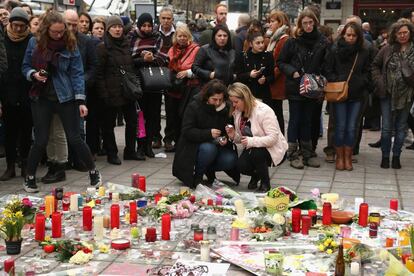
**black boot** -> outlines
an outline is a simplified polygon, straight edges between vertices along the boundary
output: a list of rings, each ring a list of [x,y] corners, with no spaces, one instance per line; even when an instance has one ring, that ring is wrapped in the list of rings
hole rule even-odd
[[[24,178],[26,178],[27,172],[27,161],[26,159],[22,159],[21,162],[21,176]]]
[[[381,139],[376,142],[374,143],[369,143],[368,145],[373,148],[380,148],[381,146]]]
[[[233,169],[225,171],[226,174],[232,178],[235,183],[235,186],[238,186],[240,182],[240,174],[237,168],[233,168]]]
[[[136,154],[138,159],[136,160],[146,160],[145,153],[145,140],[143,139],[138,139],[137,146],[137,150]]]
[[[114,165],[121,165],[122,163],[117,154],[116,153],[114,154],[108,154],[107,157],[107,162]]]
[[[392,165],[391,165],[393,169],[401,169],[400,157],[398,156],[393,156],[392,159]]]
[[[195,189],[196,188],[198,184],[202,184],[203,178],[202,174],[201,176],[199,176],[195,175],[193,181],[192,185],[190,187],[191,189]]]
[[[0,181],[6,181],[11,179],[15,177],[16,176],[15,169],[15,162],[11,162],[9,165],[9,163],[7,164],[7,168],[6,170],[0,178]]]
[[[259,178],[256,174],[253,174],[251,177],[251,179],[248,185],[248,189],[251,190],[253,190],[257,188],[257,185],[260,179]]]
[[[65,164],[57,163],[52,162],[48,169],[48,170],[47,174],[43,177],[42,176],[41,181],[45,184],[50,184],[59,182],[67,180],[66,179],[65,168]]]
[[[269,191],[270,189],[270,183],[268,182],[261,181],[261,182],[260,186],[256,189],[256,192],[261,193],[265,193]]]
[[[208,186],[212,186],[213,183],[216,178],[215,171],[212,171],[208,170],[205,174],[207,178],[207,182],[205,184]]]
[[[147,138],[145,145],[145,155],[150,158],[154,158],[155,156],[155,155],[152,149],[153,148],[152,143],[152,141],[148,139]]]
[[[386,169],[388,169],[390,166],[390,161],[389,157],[382,157],[382,159],[380,167]]]

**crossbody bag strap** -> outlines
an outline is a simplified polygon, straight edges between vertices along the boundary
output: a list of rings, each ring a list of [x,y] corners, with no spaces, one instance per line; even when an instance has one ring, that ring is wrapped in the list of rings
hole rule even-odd
[[[352,67],[346,82],[348,83],[353,73],[358,57],[359,53],[358,52],[356,56]]]

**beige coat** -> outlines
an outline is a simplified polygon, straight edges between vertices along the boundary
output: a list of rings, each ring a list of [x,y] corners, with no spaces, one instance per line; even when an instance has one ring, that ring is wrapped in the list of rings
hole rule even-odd
[[[256,99],[256,105],[249,119],[251,126],[253,137],[247,137],[248,143],[247,148],[255,148],[266,147],[271,156],[272,160],[275,165],[279,164],[283,158],[288,148],[288,144],[280,129],[275,113],[270,107]],[[235,125],[236,134],[234,140],[236,144],[240,144],[242,135],[241,136],[240,125],[241,112],[235,110],[233,114]]]

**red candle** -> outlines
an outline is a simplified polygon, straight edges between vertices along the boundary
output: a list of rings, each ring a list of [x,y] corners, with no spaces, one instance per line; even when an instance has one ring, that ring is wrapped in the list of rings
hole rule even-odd
[[[308,214],[311,218],[312,226],[317,223],[317,211],[313,209],[309,209],[311,210],[308,210]]]
[[[203,240],[203,229],[194,229],[194,241],[199,241]]]
[[[137,205],[135,201],[131,201],[129,204],[130,214],[130,224],[137,223]]]
[[[35,224],[35,240],[38,241],[44,241],[45,235],[45,222],[46,218],[43,213],[38,213],[37,215],[36,213]]]
[[[191,195],[189,199],[191,203],[195,203],[196,199],[195,195]]]
[[[89,206],[84,206],[83,209],[83,230],[86,231],[91,231],[92,229],[92,208]]]
[[[60,238],[62,234],[62,228],[61,217],[61,213],[59,212],[55,212],[53,213],[52,214],[52,238]]]
[[[322,216],[322,224],[325,225],[331,225],[332,223],[332,208],[331,203],[327,202],[326,201],[323,205]]]
[[[398,199],[391,199],[390,202],[390,209],[397,211],[398,211]]]
[[[368,225],[368,204],[366,203],[362,203],[360,204],[359,213],[359,218],[358,222],[360,226],[365,227]]]
[[[155,242],[156,240],[156,228],[151,228],[153,227],[146,229],[146,233],[145,238],[147,242]]]
[[[9,274],[12,275],[14,275],[14,271],[15,263],[13,258],[9,258],[4,261],[4,271]]]
[[[163,196],[159,193],[155,194],[154,195],[154,199],[156,205],[161,198]]]
[[[68,196],[64,196],[62,200],[62,207],[63,211],[69,211],[70,203],[70,197]]]
[[[297,233],[301,232],[300,231],[300,227],[301,213],[301,209],[297,208],[293,208],[292,211],[292,232]]]
[[[118,204],[112,204],[111,209],[111,229],[116,228],[120,229],[120,208]]]
[[[408,260],[411,256],[411,254],[409,253],[404,253],[406,254],[402,254],[401,259],[404,265],[405,263],[406,265],[407,258]]]
[[[137,188],[139,187],[139,176],[141,176],[137,173],[133,173],[131,176],[131,186]]]
[[[207,202],[208,207],[209,206],[213,206],[213,199],[208,199]]]
[[[162,240],[170,240],[171,222],[171,218],[170,214],[166,213],[162,215],[161,220],[161,232],[162,230],[161,236]]]
[[[138,189],[139,189],[144,192],[146,192],[146,177],[144,176],[139,176],[139,178]]]
[[[309,230],[312,223],[311,221],[311,217],[306,215],[304,216],[302,216],[302,233],[303,235],[307,235],[309,234]]]

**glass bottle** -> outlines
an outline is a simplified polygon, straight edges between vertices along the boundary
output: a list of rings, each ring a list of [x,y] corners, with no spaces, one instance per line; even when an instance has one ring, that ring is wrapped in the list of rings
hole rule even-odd
[[[338,248],[338,253],[335,266],[335,276],[344,276],[345,274],[345,264],[343,252],[343,246],[341,243]]]

